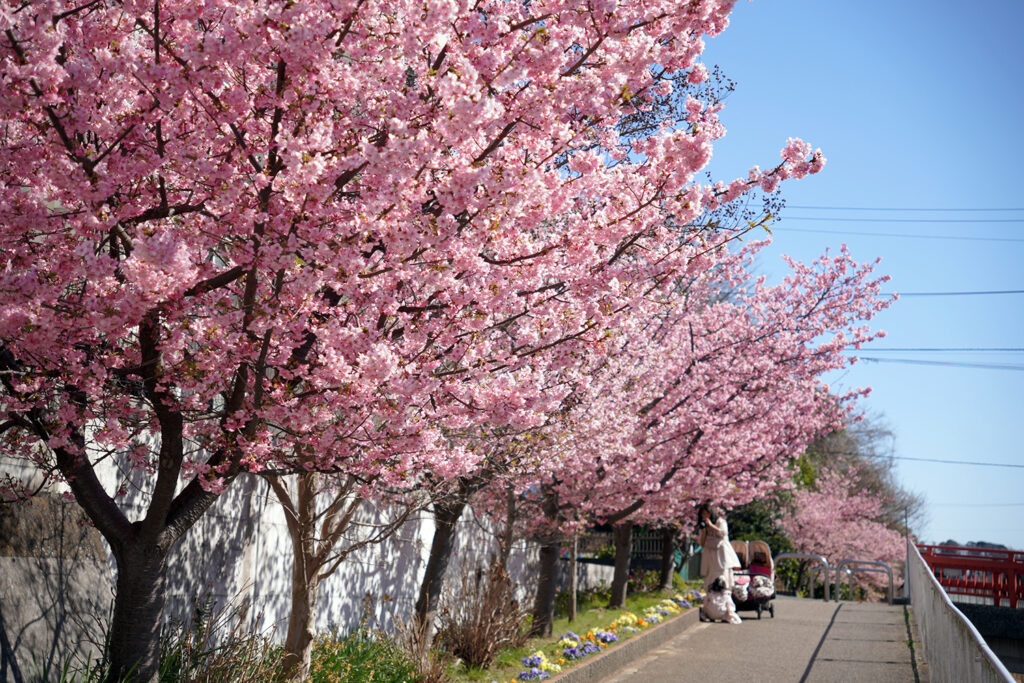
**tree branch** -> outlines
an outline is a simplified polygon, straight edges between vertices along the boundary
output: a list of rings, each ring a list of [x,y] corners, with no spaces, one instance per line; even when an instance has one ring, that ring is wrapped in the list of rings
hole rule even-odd
[[[482,252],[478,254],[482,260],[491,265],[510,265],[519,262],[539,257],[545,255],[555,249],[559,245],[553,244],[533,253],[507,259],[497,259],[489,256]]]
[[[169,507],[173,499],[184,456],[183,441],[184,420],[179,410],[174,408],[175,398],[161,383],[162,366],[160,346],[160,322],[159,313],[152,311],[140,322],[138,335],[141,359],[143,387],[156,415],[160,430],[160,445],[157,478],[146,515],[140,529],[144,537],[155,539],[163,531]]]
[[[183,292],[183,297],[190,297],[199,296],[206,293],[225,286],[242,277],[246,272],[242,266],[236,266],[230,269],[210,278],[196,283],[191,287]]]

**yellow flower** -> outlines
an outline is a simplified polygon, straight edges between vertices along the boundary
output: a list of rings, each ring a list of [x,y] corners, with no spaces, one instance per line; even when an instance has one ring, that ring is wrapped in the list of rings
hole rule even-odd
[[[617,618],[615,623],[621,626],[625,625],[630,626],[637,624],[638,618],[633,613],[627,612],[621,615]]]

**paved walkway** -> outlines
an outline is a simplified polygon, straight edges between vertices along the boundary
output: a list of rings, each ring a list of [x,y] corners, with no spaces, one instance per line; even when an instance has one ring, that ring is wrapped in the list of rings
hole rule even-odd
[[[915,683],[915,678],[903,607],[867,603],[839,602],[780,597],[775,600],[775,619],[765,612],[759,621],[754,612],[740,612],[743,624],[699,623],[606,679],[602,683],[703,681],[750,683],[754,681],[873,683]]]

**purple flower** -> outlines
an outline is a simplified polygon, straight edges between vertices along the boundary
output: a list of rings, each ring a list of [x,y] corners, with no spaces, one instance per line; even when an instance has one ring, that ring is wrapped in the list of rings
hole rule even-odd
[[[535,654],[521,659],[523,665],[528,668],[536,668],[540,666],[542,662],[541,656]]]
[[[587,655],[578,647],[572,647],[570,648],[565,648],[562,652],[562,654],[565,658],[573,660],[580,659]]]

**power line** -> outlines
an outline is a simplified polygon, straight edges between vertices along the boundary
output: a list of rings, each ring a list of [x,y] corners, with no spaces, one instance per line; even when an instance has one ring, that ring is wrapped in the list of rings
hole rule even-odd
[[[995,212],[1024,211],[1024,207],[1012,207],[1000,208],[982,207],[960,208],[936,207],[932,208],[922,207],[848,207],[826,206],[798,205],[787,205],[787,208],[800,209],[823,210],[864,211],[893,211],[916,212]]]
[[[794,220],[828,222],[853,222],[876,223],[968,223],[972,224],[987,223],[1024,223],[1024,217],[1018,218],[957,218],[953,219],[935,218],[891,218],[857,217],[797,216],[780,216],[778,220]]]
[[[1024,365],[998,364],[973,363],[949,361],[938,361],[914,359],[876,358],[861,356],[857,356],[859,360],[876,363],[897,363],[917,365],[939,366],[950,367],[1002,370],[1024,371]]]
[[[1020,242],[1024,242],[1024,239],[1018,238],[978,237],[964,236],[930,235],[899,233],[888,233],[853,231],[844,231],[840,232],[833,230],[772,227],[771,231],[818,233],[830,234],[839,237],[850,235],[881,237],[889,237],[923,239],[940,240],[975,241]]]
[[[893,459],[936,463],[949,464],[955,464],[977,466],[1002,467],[1015,468],[1024,468],[1024,464],[1006,463],[994,463],[971,461],[951,460],[924,458],[920,458],[905,456],[889,456]]]

